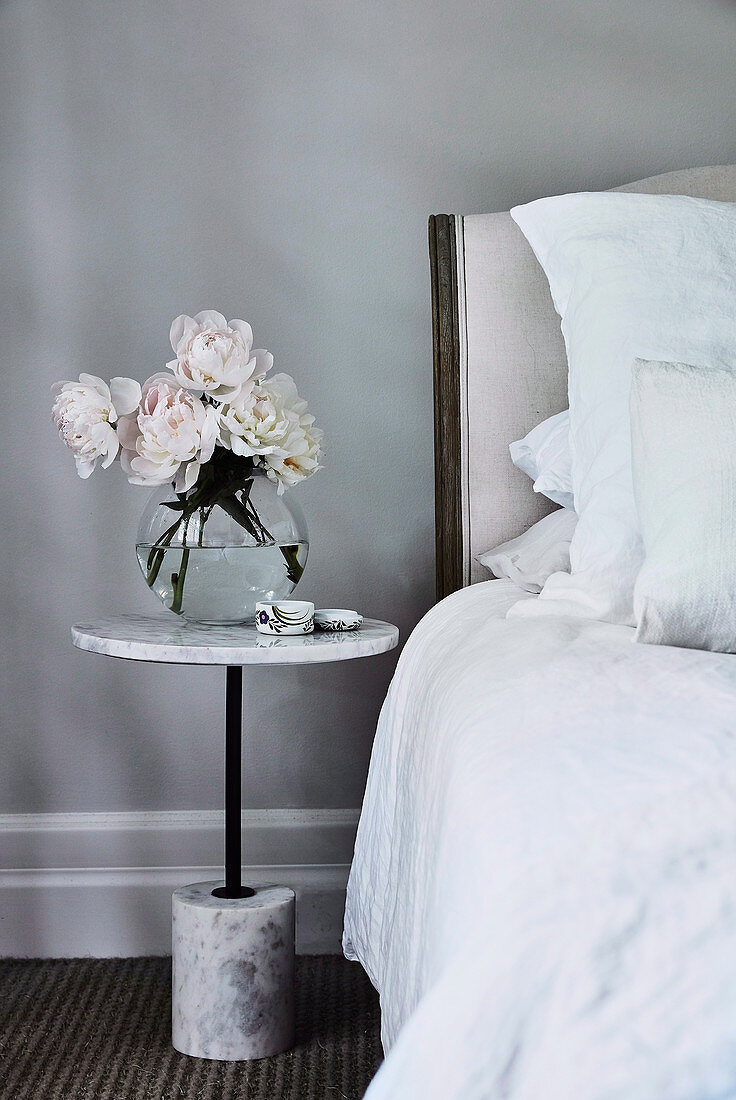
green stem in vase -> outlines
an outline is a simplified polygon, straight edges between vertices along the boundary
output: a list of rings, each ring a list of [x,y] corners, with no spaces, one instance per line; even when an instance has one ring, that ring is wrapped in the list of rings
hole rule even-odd
[[[231,518],[248,532],[258,545],[261,541],[257,531],[254,527],[250,518],[245,510],[235,496],[220,497],[217,502],[220,508],[228,514]]]
[[[240,499],[234,494],[223,494],[218,499],[219,505],[252,536],[258,545],[274,544],[275,540],[262,522],[250,498],[250,490],[253,485],[250,479],[240,494]],[[280,544],[279,548],[286,563],[288,579],[295,585],[300,581],[304,568],[298,559],[298,545],[294,544],[288,545]]]
[[[260,540],[263,543],[273,543],[274,539],[270,532],[266,529],[261,520],[252,503],[249,499],[244,499],[243,503],[252,523],[259,530]]]
[[[167,548],[170,546],[171,541],[181,525],[182,520],[177,520],[157,541],[155,545],[151,547],[148,558],[147,564],[146,581],[149,587],[152,587],[157,578],[164,560]]]
[[[300,580],[304,570],[304,566],[298,561],[298,545],[282,545],[279,546],[286,563],[288,578],[296,585]]]
[[[177,493],[178,500],[176,504],[165,501],[159,506],[182,512],[180,517],[158,538],[150,550],[147,562],[146,580],[149,587],[153,586],[158,576],[166,554],[175,535],[182,529],[182,544],[186,546],[188,525],[196,510],[201,508],[203,512],[207,504],[207,497],[210,487],[206,481],[194,491],[189,498],[183,493]],[[199,545],[202,545],[202,532],[205,520],[203,518],[199,533]],[[210,512],[214,505],[210,505]]]
[[[173,588],[173,593],[171,611],[180,615],[182,609],[183,591],[190,551],[188,547],[182,548],[180,565],[178,573],[172,573],[171,577]]]

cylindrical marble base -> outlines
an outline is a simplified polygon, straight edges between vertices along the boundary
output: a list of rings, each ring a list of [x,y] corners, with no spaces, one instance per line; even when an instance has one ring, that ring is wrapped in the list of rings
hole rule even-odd
[[[216,881],[193,884],[174,891],[172,902],[173,1001],[172,1008],[172,1042],[176,1051],[197,1057],[224,1060],[247,1060],[273,1055],[290,1049],[294,1041],[295,896],[293,890],[278,886],[257,886],[252,897],[240,899],[213,898],[211,890],[224,884]]]

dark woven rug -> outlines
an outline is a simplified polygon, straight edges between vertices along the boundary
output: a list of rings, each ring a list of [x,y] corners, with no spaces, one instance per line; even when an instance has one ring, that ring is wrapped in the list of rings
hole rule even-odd
[[[336,956],[309,956],[297,958],[297,1045],[290,1053],[247,1063],[222,1063],[178,1055],[170,1046],[170,959],[0,960],[0,1097],[4,1100],[318,1100],[359,1100],[381,1061],[378,998],[360,966]]]

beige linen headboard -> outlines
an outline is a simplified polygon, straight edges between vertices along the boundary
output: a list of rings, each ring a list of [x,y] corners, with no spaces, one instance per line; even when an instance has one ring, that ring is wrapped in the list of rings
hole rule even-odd
[[[522,532],[554,507],[547,499],[533,492],[530,480],[510,463],[508,443],[523,436],[537,423],[567,406],[567,365],[559,318],[554,310],[547,281],[528,243],[508,213],[479,215],[433,215],[429,220],[434,352],[437,598],[487,576],[474,555]],[[614,189],[622,191],[688,195],[724,201],[736,201],[736,165],[687,169],[660,175]]]

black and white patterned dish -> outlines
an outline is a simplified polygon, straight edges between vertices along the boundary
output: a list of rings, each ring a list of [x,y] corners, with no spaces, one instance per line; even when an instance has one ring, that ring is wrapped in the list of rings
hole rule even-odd
[[[336,632],[353,631],[359,629],[363,621],[363,616],[353,610],[330,608],[326,609],[316,609],[314,613],[314,624],[316,629],[328,632]]]
[[[311,633],[314,628],[314,604],[306,601],[291,601],[286,600],[272,603],[260,602],[256,604],[255,624],[259,633],[274,635],[299,635]]]

